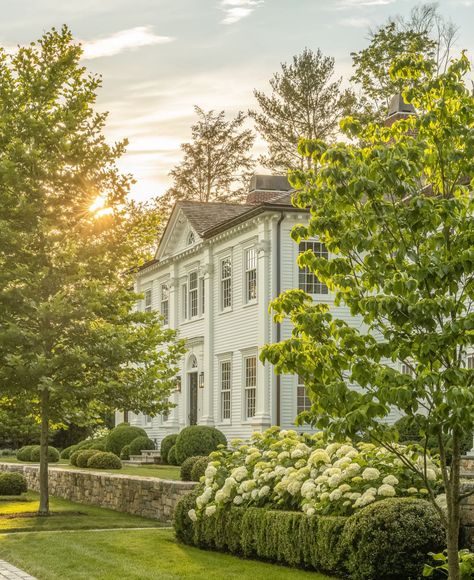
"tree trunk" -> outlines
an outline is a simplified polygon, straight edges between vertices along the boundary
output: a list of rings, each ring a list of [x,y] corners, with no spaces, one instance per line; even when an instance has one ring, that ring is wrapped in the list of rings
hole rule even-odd
[[[449,481],[450,481],[449,490],[447,490],[448,524],[446,535],[447,541],[448,571],[448,580],[460,580],[459,555],[458,557],[459,543],[460,515],[460,451],[459,436],[455,433],[453,436],[453,455]]]
[[[40,472],[39,476],[40,482],[40,501],[38,514],[41,516],[49,516],[49,496],[48,473],[48,451],[49,429],[49,392],[47,388],[42,389],[40,405],[41,407],[41,423],[40,446]]]

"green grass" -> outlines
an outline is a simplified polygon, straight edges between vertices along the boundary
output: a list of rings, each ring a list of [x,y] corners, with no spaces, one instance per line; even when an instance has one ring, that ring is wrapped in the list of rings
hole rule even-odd
[[[146,466],[125,466],[118,470],[107,469],[101,470],[96,469],[93,471],[103,471],[118,474],[143,476],[161,478],[159,479],[180,480],[180,468],[175,466],[167,465],[148,465]],[[50,464],[50,467],[58,467],[66,469],[85,470],[71,465],[67,460],[60,460],[59,463]],[[37,465],[32,463],[27,463],[19,461],[15,458],[9,457],[4,458],[0,458],[0,462],[19,463],[30,465]]]
[[[66,500],[54,497],[50,497],[50,508],[54,515],[50,517],[23,517],[7,518],[2,516],[13,514],[20,514],[37,511],[39,504],[39,494],[32,492],[28,492],[19,498],[10,498],[0,497],[0,533],[24,531],[78,530],[104,528],[133,527],[158,527],[163,525],[157,521],[97,507],[74,503]]]
[[[61,534],[47,533],[0,536],[0,557],[20,567],[41,580],[95,580],[115,580],[119,579],[136,580],[152,579],[157,580],[177,579],[210,580],[230,579],[251,580],[258,578],[277,580],[330,580],[327,576],[255,561],[243,560],[231,555],[204,551],[176,543],[173,531],[167,529],[96,532],[72,532]]]

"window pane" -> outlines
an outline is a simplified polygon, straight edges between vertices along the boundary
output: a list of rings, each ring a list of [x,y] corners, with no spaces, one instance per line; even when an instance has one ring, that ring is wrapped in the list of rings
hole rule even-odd
[[[297,415],[305,411],[310,410],[311,406],[311,402],[307,394],[306,387],[302,382],[300,377],[298,377],[297,394]]]
[[[182,285],[182,316],[185,321],[187,318],[187,284]]]
[[[198,316],[198,277],[197,272],[191,272],[189,276],[189,304],[190,318]]]
[[[245,262],[246,270],[246,301],[249,302],[257,299],[257,257],[256,250],[252,248],[246,251],[246,258]]]
[[[221,261],[221,310],[232,307],[232,285],[231,283],[232,267],[230,258],[226,258]]]
[[[257,360],[255,356],[245,358],[245,412],[246,418],[254,417],[256,413],[256,401],[257,367]]]
[[[151,310],[152,296],[151,289],[147,289],[144,294],[144,309],[146,312],[150,312]]]
[[[231,361],[223,361],[220,368],[221,372],[220,382],[221,384],[221,420],[229,420],[231,417]]]
[[[163,318],[163,322],[165,325],[169,323],[169,287],[167,283],[161,284],[161,305],[160,310]]]
[[[299,268],[299,288],[310,294],[328,294],[328,287],[318,279],[316,275],[311,272],[308,268]],[[302,241],[299,245],[299,252],[300,254],[308,250],[312,250],[316,256],[316,257],[328,259],[328,253],[327,249],[323,243],[314,241]]]
[[[474,369],[474,355],[469,355],[467,358],[467,368],[470,369]]]

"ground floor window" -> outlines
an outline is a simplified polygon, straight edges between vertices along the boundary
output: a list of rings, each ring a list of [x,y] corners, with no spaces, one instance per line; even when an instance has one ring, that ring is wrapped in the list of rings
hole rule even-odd
[[[246,419],[254,417],[256,413],[256,397],[257,375],[257,358],[254,354],[253,356],[244,357],[245,386],[245,415]]]
[[[302,377],[298,377],[297,392],[297,413],[298,415],[303,412],[310,410],[311,406],[311,402],[307,394],[307,390],[301,378]]]
[[[231,419],[231,360],[221,361],[220,366],[220,379],[221,401],[221,420],[223,421]]]

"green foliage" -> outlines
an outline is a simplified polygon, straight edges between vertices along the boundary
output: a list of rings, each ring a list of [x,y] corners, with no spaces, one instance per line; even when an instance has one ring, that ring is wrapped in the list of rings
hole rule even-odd
[[[183,481],[199,481],[192,478],[192,472],[197,462],[201,461],[206,461],[206,466],[209,459],[207,456],[194,456],[186,458],[181,465],[180,474],[180,479]]]
[[[54,447],[49,445],[48,448],[48,463],[54,463],[58,462],[60,458],[60,454],[58,450]],[[30,453],[30,461],[35,462],[40,462],[40,451],[41,447],[38,445],[33,447]]]
[[[401,499],[388,499],[376,504],[365,507],[349,519],[340,538],[348,571],[354,580],[364,580],[368,578],[384,578],[396,580],[404,580],[411,577],[416,578],[420,576],[429,551],[442,549],[445,544],[445,532],[439,516],[428,502],[414,499],[405,498]]]
[[[145,430],[139,427],[124,424],[116,427],[109,433],[106,443],[106,450],[113,453],[118,456],[119,456],[122,449],[125,445],[129,445],[132,441],[138,437],[148,438]]]
[[[206,426],[194,425],[185,428],[180,432],[176,441],[176,458],[179,465],[183,463],[186,458],[199,455],[208,455],[217,449],[219,445],[227,446],[227,441],[225,435],[216,428]]]
[[[72,452],[69,459],[71,465],[76,466],[77,466],[77,459],[80,453],[86,449],[77,449],[77,450]]]
[[[167,459],[168,459],[167,463],[169,463],[171,465],[179,465],[176,454],[176,445],[173,445],[170,449],[168,453]]]
[[[78,445],[72,445],[62,450],[60,455],[61,459],[65,459],[69,460],[72,453],[78,449]]]
[[[205,471],[208,465],[210,460],[208,456],[200,456],[194,464],[191,470],[191,476],[190,480],[192,481],[199,482],[201,477],[204,476]]]
[[[139,436],[132,440],[132,441],[129,445],[130,452],[129,450],[130,455],[136,455],[140,454],[142,450],[150,450],[155,449],[155,445],[153,441],[146,436]]]
[[[122,464],[119,457],[113,453],[109,452],[101,452],[99,451],[90,457],[87,463],[87,467],[91,468],[104,469],[122,469]]]
[[[423,571],[423,577],[430,577],[434,574],[441,573],[446,576],[448,576],[449,570],[448,563],[447,552],[446,550],[441,553],[432,553],[428,554],[435,560],[436,565],[425,564]],[[474,577],[474,554],[467,549],[459,550],[458,558],[459,556],[460,580],[472,580]]]
[[[163,463],[168,463],[168,455],[171,448],[175,445],[178,435],[176,434],[171,434],[164,437],[161,442],[160,449],[161,458]]]
[[[31,461],[31,453],[34,448],[38,446],[34,445],[29,445],[23,447],[18,450],[16,456],[19,461]]]
[[[88,460],[93,456],[98,453],[100,453],[100,451],[93,449],[82,449],[84,450],[80,450],[78,454],[75,458],[75,464],[77,467],[84,468],[88,467]]]
[[[130,458],[130,445],[125,445],[122,449],[120,455],[120,459],[125,460],[129,460]]]
[[[1,401],[0,398],[0,447],[6,447],[16,449],[29,444],[38,443],[40,430],[38,422],[31,415],[25,405],[20,403],[13,406]]]
[[[178,540],[186,544],[192,545],[194,542],[194,522],[189,517],[188,512],[194,508],[199,491],[193,490],[180,498],[176,505],[174,513],[174,529]]]
[[[27,491],[27,482],[25,477],[23,474],[12,472],[5,472],[0,474],[0,496],[19,495]]]

